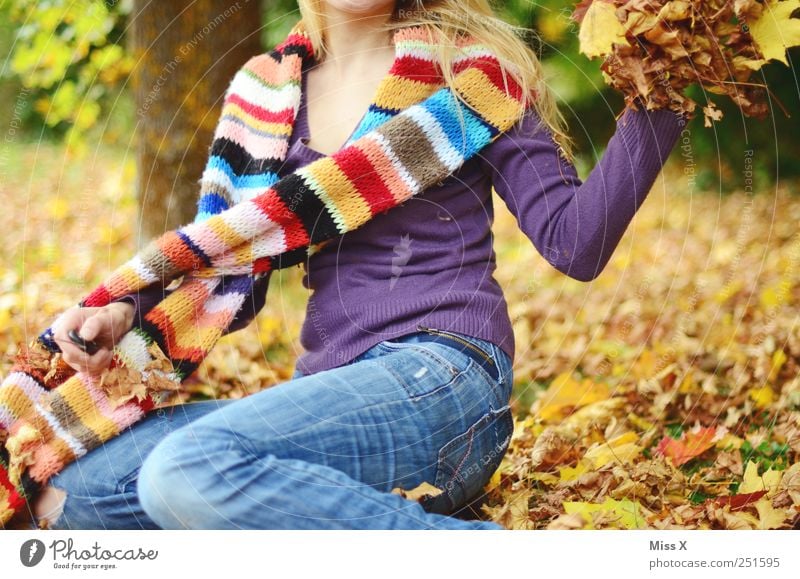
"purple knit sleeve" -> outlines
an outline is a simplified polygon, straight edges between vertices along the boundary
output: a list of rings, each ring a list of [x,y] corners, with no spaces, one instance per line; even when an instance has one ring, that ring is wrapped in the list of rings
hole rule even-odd
[[[628,109],[617,122],[617,128],[600,160],[582,183],[573,165],[560,157],[551,132],[545,126],[539,126],[539,116],[531,109],[517,124],[484,149],[481,156],[484,169],[491,177],[494,188],[516,218],[521,230],[527,235],[542,256],[558,270],[578,280],[589,281],[597,277],[604,268],[636,212],[646,197],[685,125],[684,118],[668,110],[652,111]]]
[[[265,305],[267,292],[272,271],[266,273],[255,281],[253,291],[245,299],[244,303],[229,327],[227,332],[228,334],[244,328],[251,322]]]
[[[254,282],[253,291],[246,297],[245,301],[228,329],[227,334],[243,329],[253,320],[265,304],[270,277],[272,272],[267,272]],[[116,302],[121,301],[131,303],[134,307],[134,324],[140,326],[144,315],[174,291],[155,285],[142,290],[124,295],[112,301]]]
[[[134,305],[134,322],[137,326],[141,325],[141,318],[151,310],[156,305],[170,294],[172,290],[164,289],[162,286],[154,285],[139,291],[123,295],[111,302],[126,302]]]

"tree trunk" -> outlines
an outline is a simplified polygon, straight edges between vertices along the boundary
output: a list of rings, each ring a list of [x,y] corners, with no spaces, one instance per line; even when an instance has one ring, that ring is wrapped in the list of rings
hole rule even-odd
[[[235,72],[251,57],[262,52],[260,41],[261,19],[258,0],[173,0],[162,2],[135,0],[132,21],[131,49],[137,62],[133,75],[136,108],[137,188],[140,211],[138,240],[141,246],[150,239],[193,220],[201,177],[222,107],[222,98]]]

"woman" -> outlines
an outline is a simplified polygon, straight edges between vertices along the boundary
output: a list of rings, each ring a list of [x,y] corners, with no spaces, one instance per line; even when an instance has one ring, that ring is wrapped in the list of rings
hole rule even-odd
[[[684,123],[670,112],[626,111],[600,163],[582,184],[568,158],[562,123],[533,53],[506,24],[495,18],[486,0],[391,1],[387,0],[300,0],[301,13],[319,55],[319,65],[303,73],[302,101],[287,160],[290,171],[338,150],[353,132],[393,60],[392,27],[426,23],[448,34],[460,29],[476,36],[502,56],[526,93],[535,94],[535,105],[517,124],[439,185],[331,243],[307,260],[304,286],[313,291],[300,337],[304,350],[292,380],[241,400],[192,403],[158,412],[70,465],[52,479],[35,510],[52,528],[382,528],[501,529],[495,522],[461,520],[448,516],[480,494],[507,449],[513,426],[509,405],[512,383],[513,333],[501,289],[492,276],[495,265],[490,226],[492,221],[491,187],[497,191],[541,254],[558,270],[586,282],[600,273],[653,183]],[[97,373],[109,365],[113,343],[130,328],[135,315],[160,296],[157,290],[99,308],[74,309],[63,317],[55,335],[67,362],[78,370]],[[444,492],[420,505],[390,492],[394,488],[412,489],[426,481]],[[104,346],[91,357],[78,350],[66,335],[72,329]],[[256,312],[263,304],[265,285]]]

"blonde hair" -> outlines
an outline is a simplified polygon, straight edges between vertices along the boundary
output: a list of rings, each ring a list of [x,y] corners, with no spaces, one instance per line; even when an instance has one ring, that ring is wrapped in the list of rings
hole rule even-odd
[[[568,159],[572,159],[572,142],[567,133],[565,120],[558,107],[554,94],[546,84],[540,60],[525,38],[535,34],[532,30],[510,24],[496,15],[489,0],[397,0],[392,16],[385,26],[387,31],[408,26],[421,26],[429,32],[439,48],[438,60],[448,87],[453,88],[454,76],[451,63],[456,53],[455,39],[460,35],[467,34],[486,46],[498,59],[504,73],[510,75],[520,86],[526,102],[537,114],[541,121],[552,133],[561,154]],[[321,61],[328,54],[323,33],[325,28],[324,13],[320,4],[324,0],[298,0],[304,27],[314,48],[316,58]]]

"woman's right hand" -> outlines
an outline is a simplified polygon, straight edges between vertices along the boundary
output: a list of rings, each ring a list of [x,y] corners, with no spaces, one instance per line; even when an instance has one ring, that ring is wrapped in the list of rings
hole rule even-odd
[[[114,302],[102,307],[74,307],[61,314],[52,327],[54,338],[62,352],[62,359],[75,370],[93,375],[98,374],[110,366],[113,348],[132,327],[135,306],[126,302]],[[73,329],[86,341],[94,341],[99,347],[95,353],[90,355],[75,344],[67,335]]]

